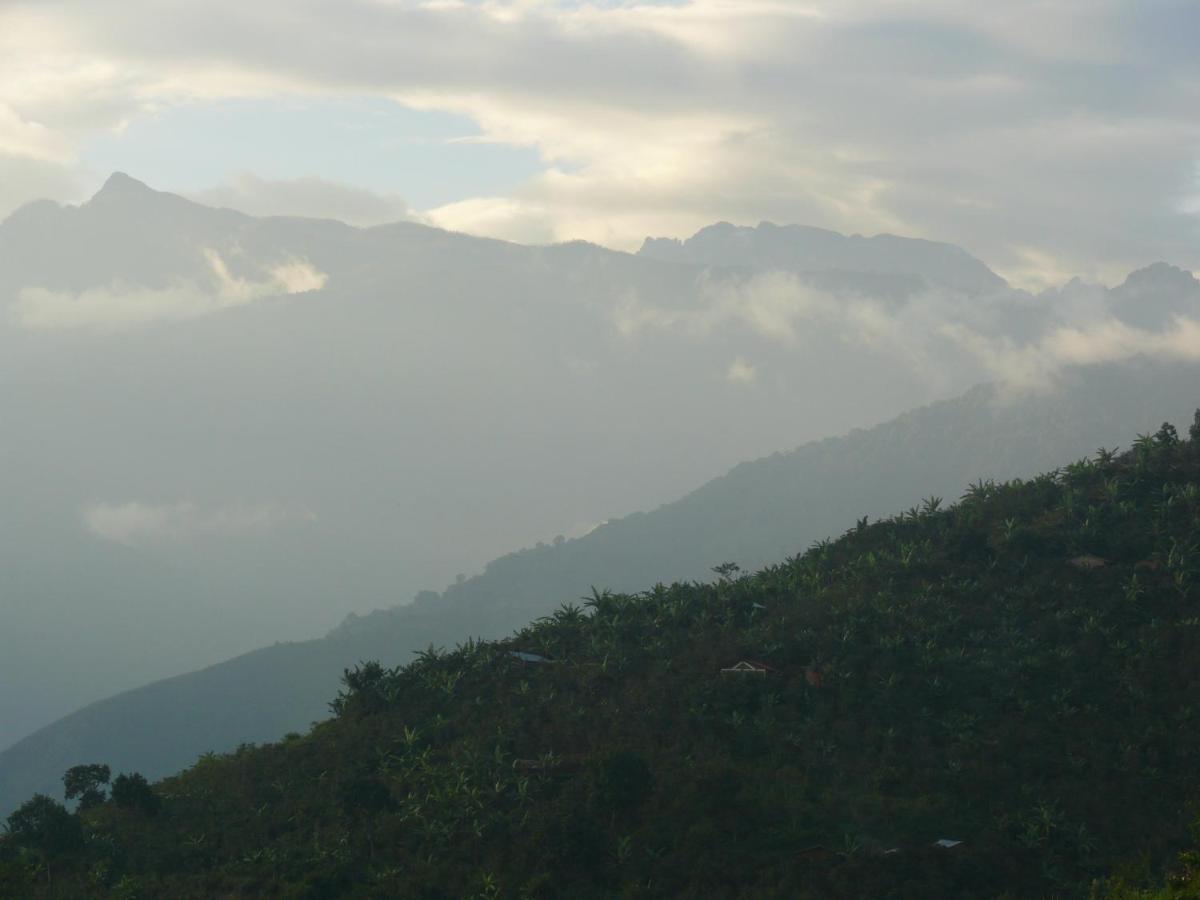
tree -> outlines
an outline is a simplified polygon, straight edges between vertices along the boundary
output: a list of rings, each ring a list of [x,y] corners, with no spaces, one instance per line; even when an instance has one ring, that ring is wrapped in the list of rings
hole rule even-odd
[[[119,808],[136,810],[147,815],[154,815],[161,805],[161,799],[152,789],[144,776],[138,773],[125,774],[121,773],[113,780],[111,794],[113,803]]]
[[[103,786],[108,784],[111,776],[110,766],[104,764],[88,764],[72,767],[63,776],[66,800],[79,799],[78,809],[83,810],[89,809],[104,803],[105,793]]]
[[[1159,445],[1168,447],[1176,445],[1179,441],[1178,432],[1174,425],[1169,422],[1164,422],[1158,432],[1156,433],[1155,438]]]
[[[344,669],[342,680],[345,687],[329,705],[335,716],[340,716],[350,713],[369,715],[380,711],[385,705],[384,686],[391,673],[375,659],[361,663],[353,669]]]
[[[717,575],[722,583],[732,580],[736,577],[741,570],[738,564],[731,562],[725,562],[717,566],[712,567],[711,571]]]
[[[82,843],[82,829],[78,820],[61,804],[44,794],[36,794],[7,818],[6,830],[16,843],[35,848],[49,855],[71,850]]]

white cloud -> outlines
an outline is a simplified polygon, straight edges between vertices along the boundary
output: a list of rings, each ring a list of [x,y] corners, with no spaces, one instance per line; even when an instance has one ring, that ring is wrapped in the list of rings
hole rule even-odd
[[[21,155],[0,153],[0,222],[9,213],[30,202],[41,199],[48,199],[59,202],[76,202],[83,198],[82,185],[70,167],[54,161]]]
[[[367,226],[389,223],[414,218],[407,204],[401,197],[391,194],[380,194],[365,188],[316,177],[276,180],[266,179],[244,171],[231,176],[221,184],[209,189],[188,194],[191,199],[210,206],[231,208],[255,216],[292,216],[335,219],[352,225]]]
[[[40,123],[23,119],[10,107],[0,101],[0,153],[13,156],[22,156],[54,162],[70,161],[72,155],[70,143],[63,137]]]
[[[116,331],[144,326],[158,322],[191,319],[248,304],[267,297],[298,294],[320,290],[329,278],[306,261],[291,259],[272,267],[263,280],[250,280],[233,276],[217,252],[207,248],[204,252],[215,283],[211,287],[192,281],[180,281],[166,288],[153,288],[116,282],[76,293],[50,290],[42,287],[27,287],[20,290],[11,310],[12,317],[25,329],[47,331],[81,329]]]
[[[483,197],[448,204],[428,212],[426,217],[430,224],[452,231],[468,232],[526,244],[547,244],[556,241],[558,231],[553,213],[533,203],[523,202],[515,198]]]
[[[793,273],[770,272],[749,276],[705,275],[693,306],[665,308],[629,294],[610,311],[612,326],[629,341],[658,332],[703,342],[734,328],[795,352],[805,352],[805,343],[836,341],[876,357],[885,356],[937,389],[949,387],[946,375],[968,365],[968,377],[999,381],[1011,392],[1048,389],[1066,369],[1144,358],[1200,361],[1200,320],[1181,316],[1157,332],[1135,327],[1111,315],[1111,295],[1102,288],[1081,286],[1046,298],[1010,292],[968,298],[948,290],[930,288],[901,302],[890,303],[817,289]],[[758,376],[754,365],[738,357],[725,372],[731,383],[752,384]]]
[[[844,323],[860,338],[874,330],[876,304],[869,300],[842,300],[807,284],[798,276],[788,272],[765,272],[748,278],[707,276],[699,283],[697,305],[685,308],[664,308],[645,303],[637,296],[629,295],[612,310],[613,324],[621,335],[631,338],[645,331],[670,331],[705,338],[729,325],[742,327],[760,336],[782,344],[794,344],[802,334],[805,323]]]
[[[960,344],[980,360],[991,375],[1012,391],[1041,390],[1053,385],[1057,376],[1070,367],[1118,362],[1140,357],[1179,361],[1200,361],[1200,321],[1182,317],[1174,320],[1170,327],[1158,332],[1133,327],[1112,318],[1081,327],[1064,326],[1053,329],[1034,342],[1018,344],[1009,339],[989,338],[960,325],[944,325],[941,333]]]
[[[272,502],[260,503],[239,503],[202,507],[191,501],[161,504],[131,501],[122,503],[94,503],[81,510],[81,520],[88,532],[101,539],[129,546],[141,546],[184,541],[207,537],[238,537],[266,533],[283,527],[314,522],[317,516],[309,510]]]

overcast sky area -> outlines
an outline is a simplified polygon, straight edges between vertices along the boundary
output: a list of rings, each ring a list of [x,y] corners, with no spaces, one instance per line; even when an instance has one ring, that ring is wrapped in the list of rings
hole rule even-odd
[[[1077,275],[1109,283],[1156,259],[1200,271],[1200,5],[1190,1],[1020,0],[999,5],[919,0],[712,0],[578,3],[565,0],[347,0],[327,4],[309,0],[120,0],[0,2],[0,217],[30,199],[82,200],[116,169],[163,188],[252,212],[330,216],[362,225],[408,217],[467,232],[531,243],[582,239],[633,250],[645,235],[685,236],[710,221],[804,223],[851,233],[891,232],[960,243],[1018,285],[1037,288]]]

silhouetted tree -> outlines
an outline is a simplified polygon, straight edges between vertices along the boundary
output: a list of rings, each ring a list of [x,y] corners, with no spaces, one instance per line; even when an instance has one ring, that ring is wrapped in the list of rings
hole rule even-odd
[[[1179,443],[1179,439],[1178,432],[1174,425],[1169,422],[1164,422],[1155,436],[1156,441],[1162,446],[1173,446]]]
[[[78,820],[62,804],[43,794],[35,794],[33,798],[23,804],[8,817],[6,824],[7,831],[18,844],[35,848],[49,855],[65,852],[78,847],[82,842],[82,829]]]
[[[342,680],[345,687],[330,704],[330,708],[334,715],[340,716],[352,711],[361,714],[369,714],[377,712],[384,707],[385,701],[381,689],[389,671],[374,659],[360,664],[353,669],[344,669]]]
[[[113,803],[119,808],[136,810],[148,815],[154,815],[161,805],[161,799],[152,789],[144,776],[138,773],[120,774],[113,780],[111,794]]]
[[[111,776],[110,766],[104,764],[89,764],[72,767],[62,776],[65,790],[65,798],[69,800],[78,799],[80,810],[90,809],[103,803],[105,799],[105,792],[103,786],[108,784]]]

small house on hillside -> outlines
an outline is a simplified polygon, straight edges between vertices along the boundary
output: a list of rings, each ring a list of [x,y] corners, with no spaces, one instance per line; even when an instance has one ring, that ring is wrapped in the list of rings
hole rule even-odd
[[[948,839],[943,838],[935,841],[933,846],[943,849],[951,849],[960,845],[964,842],[960,840]]]
[[[538,654],[519,651],[509,651],[509,656],[519,661],[523,664],[551,664],[559,662]]]
[[[742,660],[732,666],[720,669],[721,674],[752,674],[765,675],[776,670],[769,666],[763,663],[751,660]]]

